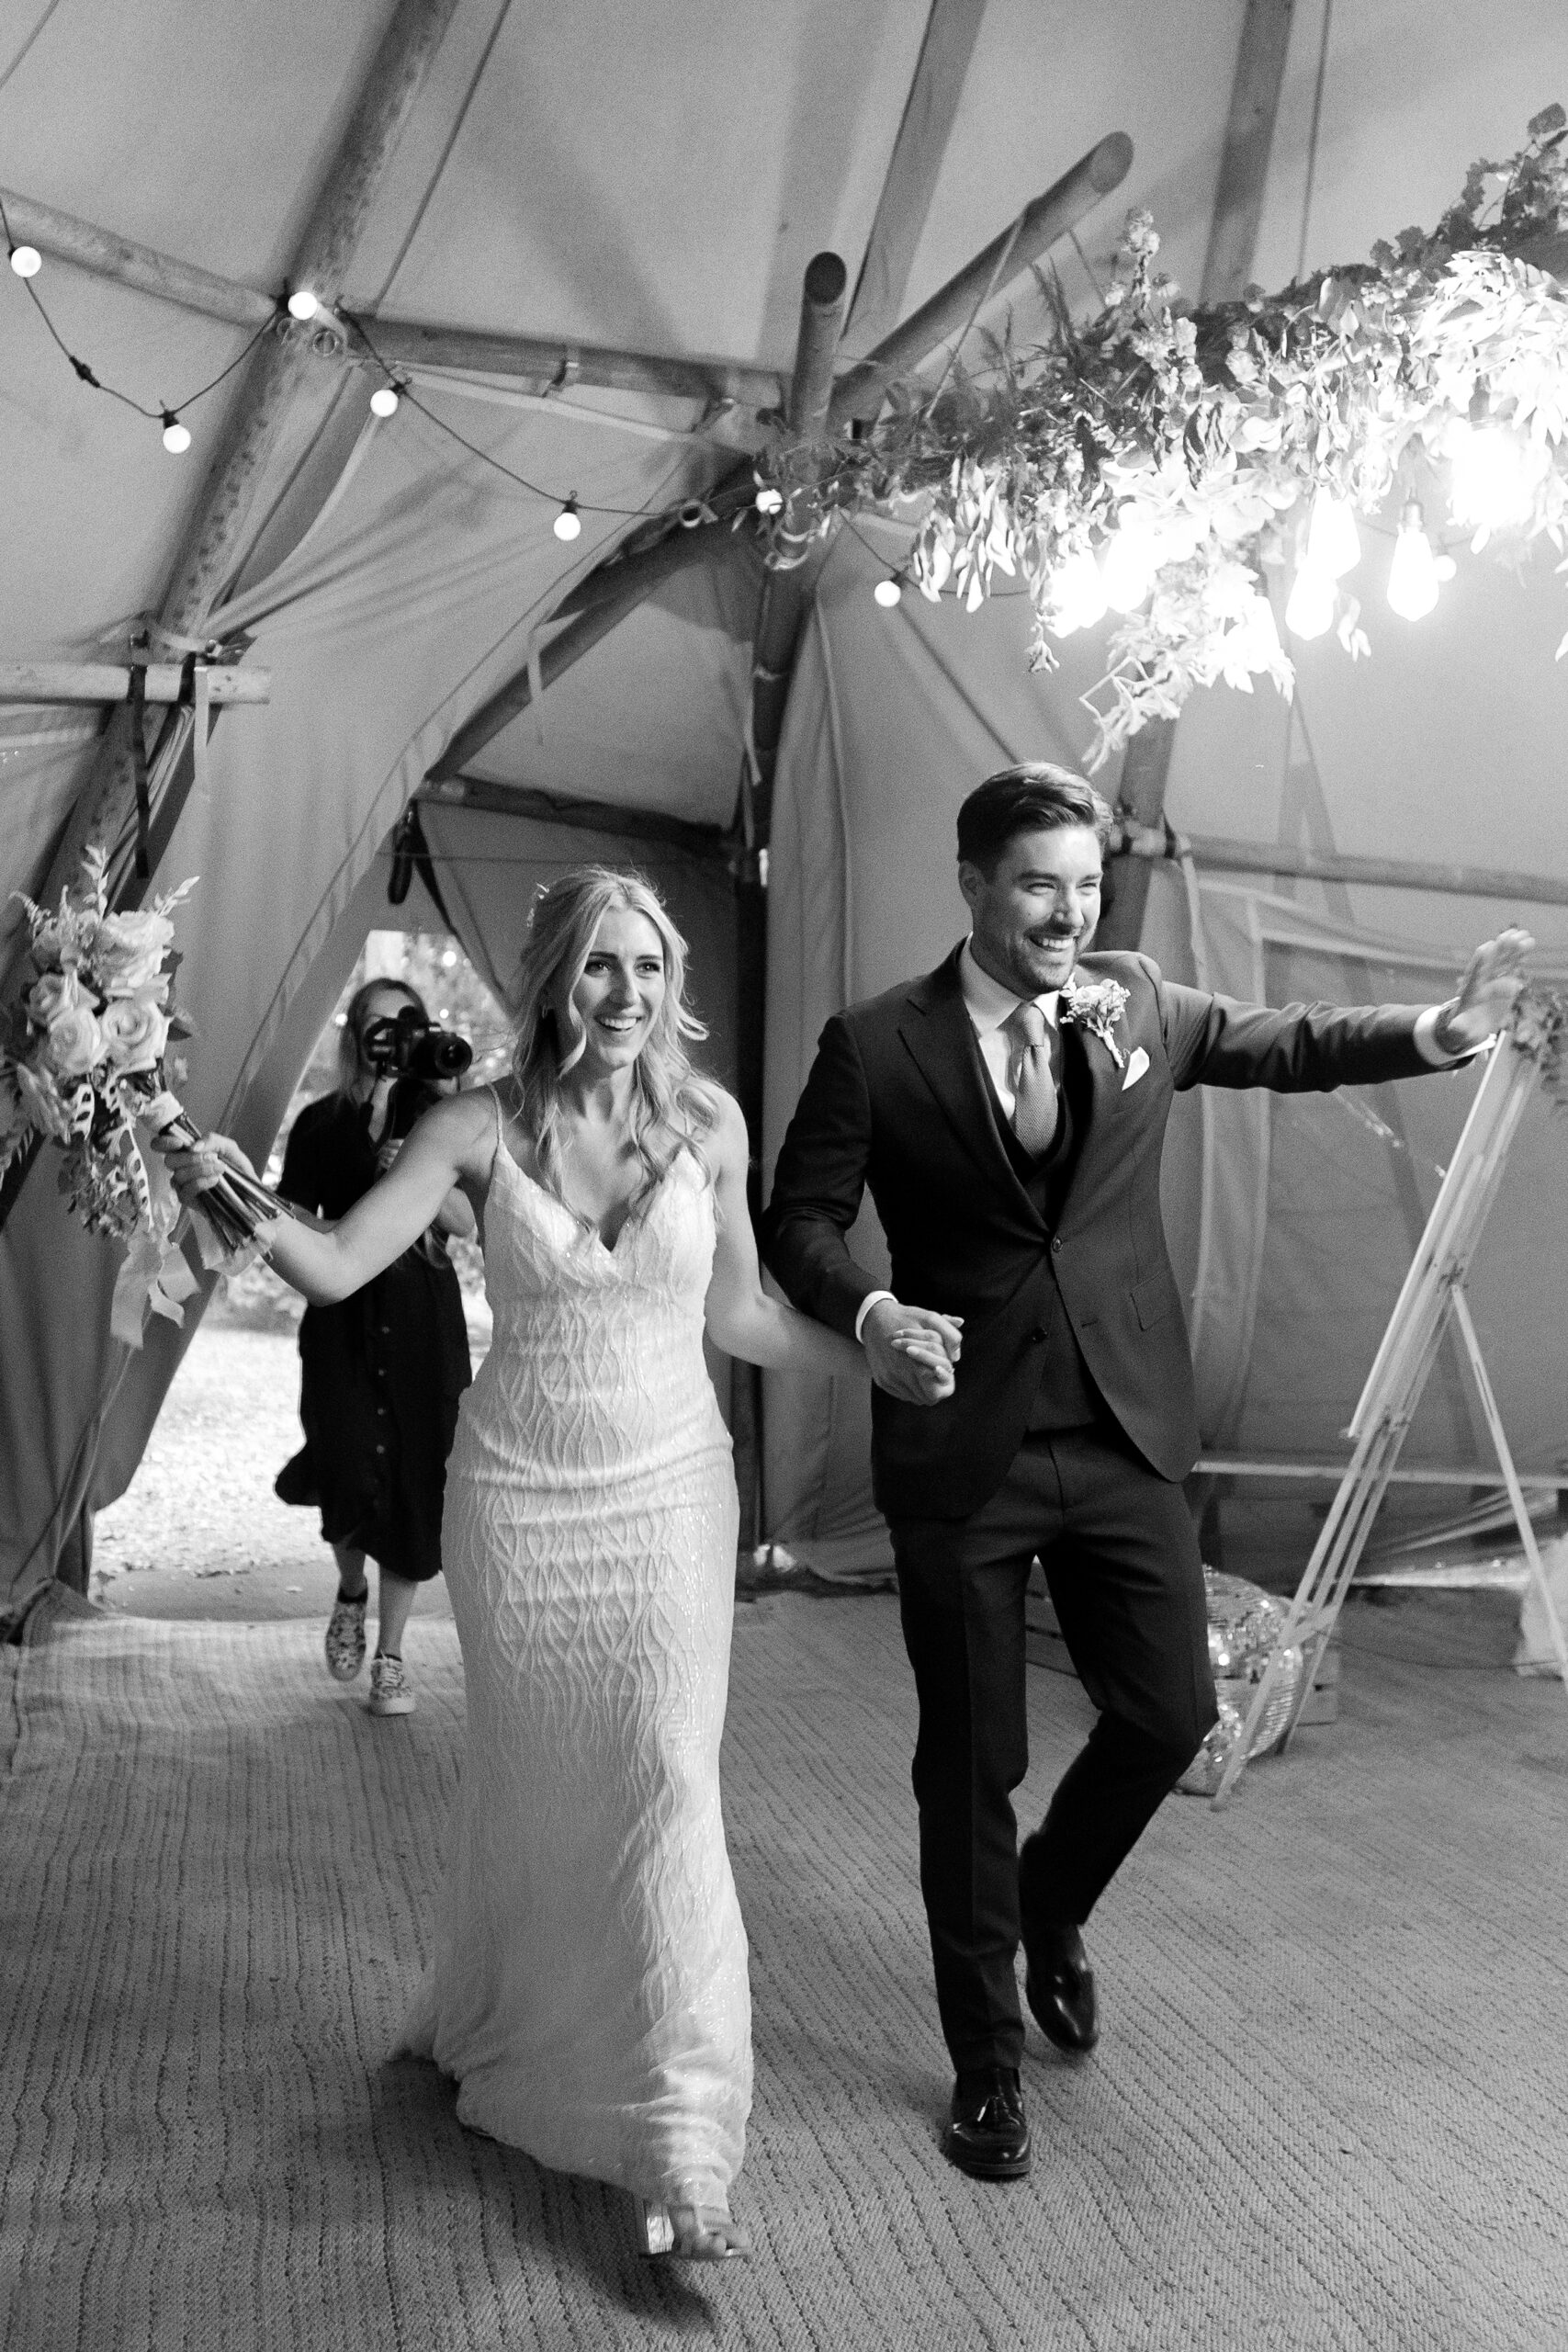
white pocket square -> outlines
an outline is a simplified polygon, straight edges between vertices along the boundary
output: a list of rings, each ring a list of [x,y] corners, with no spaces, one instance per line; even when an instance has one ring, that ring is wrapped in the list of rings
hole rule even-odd
[[[1149,1066],[1149,1056],[1145,1048],[1139,1046],[1134,1048],[1129,1058],[1122,1088],[1123,1091],[1134,1085],[1145,1073]]]

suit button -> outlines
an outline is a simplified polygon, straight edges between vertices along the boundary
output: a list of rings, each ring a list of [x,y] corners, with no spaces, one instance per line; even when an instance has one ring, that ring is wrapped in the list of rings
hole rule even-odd
[[[1051,1247],[1053,1253],[1059,1253],[1062,1246],[1060,1236],[1052,1238]]]
[[[1048,1335],[1044,1327],[1035,1327],[1030,1335],[1032,1341],[1042,1344],[1046,1341]]]

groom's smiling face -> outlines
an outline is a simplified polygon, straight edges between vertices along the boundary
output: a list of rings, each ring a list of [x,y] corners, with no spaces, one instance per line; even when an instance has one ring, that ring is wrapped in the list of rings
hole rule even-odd
[[[1103,854],[1094,831],[1075,825],[1036,830],[1016,835],[1000,850],[990,875],[973,863],[960,862],[959,883],[971,910],[975,960],[997,981],[1021,998],[1055,991],[1066,984],[1078,955],[1089,946],[1100,916]]]

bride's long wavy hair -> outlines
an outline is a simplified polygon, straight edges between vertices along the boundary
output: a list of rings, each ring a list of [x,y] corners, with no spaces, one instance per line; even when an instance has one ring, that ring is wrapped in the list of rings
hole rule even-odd
[[[705,1039],[708,1030],[685,1000],[686,945],[651,885],[638,873],[589,865],[563,873],[536,894],[513,990],[515,1044],[512,1066],[518,1121],[533,1147],[536,1179],[564,1201],[560,1151],[561,1080],[581,1058],[587,1035],[570,997],[586,967],[601,922],[611,911],[630,911],[648,919],[661,943],[665,982],[663,1000],[633,1069],[633,1137],[646,1174],[637,1197],[640,1202],[683,1150],[692,1154],[705,1176],[709,1173],[704,1143],[717,1121],[718,1090],[694,1069],[684,1046]]]

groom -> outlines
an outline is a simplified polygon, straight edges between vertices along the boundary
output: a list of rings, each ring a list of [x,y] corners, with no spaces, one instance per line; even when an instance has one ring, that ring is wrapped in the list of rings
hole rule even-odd
[[[1193,1372],[1158,1205],[1161,1151],[1173,1092],[1200,1083],[1304,1091],[1406,1077],[1461,1060],[1506,1021],[1529,938],[1512,931],[1476,952],[1457,997],[1442,1007],[1264,1010],[1169,982],[1140,954],[1083,956],[1098,922],[1110,808],[1082,779],[1053,765],[1028,763],[988,778],[958,811],[958,876],[972,932],[935,971],[830,1018],[780,1156],[764,1235],[766,1260],[796,1306],[862,1341],[874,1376],[874,1493],[889,1523],[920,1718],[912,1774],[940,2016],[957,2076],[943,2150],[965,2173],[1009,2179],[1027,2172],[1031,2148],[1018,2072],[1025,2041],[1013,1966],[1022,1940],[1027,2003],[1045,2035],[1064,2051],[1087,2052],[1098,2039],[1097,1998],[1079,1929],[1216,1718],[1199,1551],[1180,1483],[1199,1451]],[[1010,1797],[1027,1769],[1023,1594],[1038,1553],[1069,1654],[1100,1715],[1021,1855]],[[923,1407],[895,1338],[920,1327],[938,1332],[959,1370],[952,1399]],[[894,1291],[879,1289],[845,1247],[867,1184],[890,1244]]]

